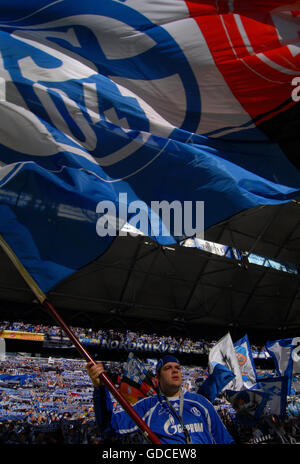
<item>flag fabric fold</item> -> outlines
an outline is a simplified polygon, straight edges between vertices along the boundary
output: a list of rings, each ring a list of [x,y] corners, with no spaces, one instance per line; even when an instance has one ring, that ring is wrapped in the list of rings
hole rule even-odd
[[[265,345],[267,351],[273,359],[275,366],[276,371],[279,376],[286,376],[288,379],[288,393],[290,395],[293,381],[293,376],[300,373],[300,362],[299,351],[300,337],[293,337],[295,338],[281,339],[273,341],[267,341]]]
[[[300,72],[299,35],[299,1],[287,0],[221,2],[221,7],[214,0],[200,1],[151,0],[53,1],[15,0],[0,7],[0,233],[44,292],[99,256],[107,249],[124,223],[143,223],[143,233],[162,244],[169,244],[196,233],[240,212],[259,205],[271,205],[289,201],[300,195],[300,171],[289,159],[298,137],[299,106],[292,94],[297,95],[297,88],[291,82]],[[197,219],[196,202],[204,202],[204,223],[199,224],[198,230],[187,226],[182,215],[177,224],[170,224],[153,206],[153,201],[193,205],[189,226]],[[138,207],[143,211],[137,216]]]
[[[214,370],[216,365],[221,365],[226,367],[229,371],[233,373],[234,377],[226,387],[226,389],[238,391],[244,389],[244,384],[238,360],[232,340],[230,333],[228,333],[218,341],[210,350],[208,360],[208,365],[210,376]]]
[[[120,386],[120,390],[125,397],[129,402],[133,404],[139,400],[148,396],[155,394],[155,390],[154,387],[155,383],[153,373],[146,367],[145,363],[140,360],[134,353],[130,352],[129,354],[123,370],[123,374],[121,378]]]
[[[243,381],[246,388],[251,388],[255,384],[257,380],[256,369],[249,340],[247,333],[246,335],[239,340],[234,343],[234,346],[240,368]]]
[[[265,378],[256,383],[252,388],[243,390],[238,392],[226,390],[226,396],[243,421],[250,424],[257,421],[264,415],[269,416],[273,415],[278,416],[284,416],[286,412],[287,396],[288,381],[287,377],[283,376],[284,377]]]

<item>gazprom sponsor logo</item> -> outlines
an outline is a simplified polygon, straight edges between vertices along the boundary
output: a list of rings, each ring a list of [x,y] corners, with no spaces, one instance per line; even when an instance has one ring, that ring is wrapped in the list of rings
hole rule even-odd
[[[173,435],[183,433],[183,429],[181,425],[182,424],[175,424],[174,418],[170,417],[165,423],[164,426],[164,430],[167,435]],[[203,424],[198,422],[194,422],[196,423],[191,423],[186,425],[186,429],[191,433],[199,433],[203,432]]]

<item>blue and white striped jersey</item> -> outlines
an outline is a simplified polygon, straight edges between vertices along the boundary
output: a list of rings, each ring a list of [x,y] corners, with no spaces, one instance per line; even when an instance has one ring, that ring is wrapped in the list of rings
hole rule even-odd
[[[198,394],[185,391],[183,398],[183,413],[182,415],[183,423],[188,431],[193,444],[225,444],[234,443],[233,439],[225,427],[213,406],[206,398]],[[172,412],[163,396],[159,396],[155,395],[141,400],[134,404],[133,407],[148,426],[157,436],[163,444],[186,444],[184,432],[181,423]],[[101,430],[109,429],[115,433],[121,435],[132,433],[139,429],[136,425],[125,411],[113,412],[112,404],[108,390],[104,387],[94,390],[94,404],[97,423]],[[168,398],[174,408],[179,415],[180,401],[179,397]]]

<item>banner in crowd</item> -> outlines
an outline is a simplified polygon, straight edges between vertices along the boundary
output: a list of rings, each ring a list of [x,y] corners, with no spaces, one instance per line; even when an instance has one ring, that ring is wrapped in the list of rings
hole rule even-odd
[[[149,374],[149,371],[145,364],[140,360],[132,353],[129,353],[128,357],[123,369],[123,375],[129,379],[133,380],[135,383],[140,385],[145,379]]]
[[[111,223],[137,225],[141,216],[136,214],[142,203],[146,219],[144,233],[160,244],[173,244],[196,234],[203,235],[203,230],[255,206],[280,204],[300,196],[300,172],[291,160],[294,148],[299,142],[299,113],[292,92],[297,90],[291,81],[300,74],[298,0],[239,1],[111,0],[15,0],[1,3],[0,22],[1,41],[0,46],[0,233],[45,294],[58,283],[98,257],[109,247],[118,231]],[[183,209],[188,201],[187,211],[177,223],[161,217],[157,203],[166,200],[169,205],[176,201]],[[204,223],[196,221],[198,202],[204,203]],[[105,214],[103,210],[109,203],[111,214]]]
[[[22,421],[26,419],[26,415],[22,413],[12,413],[6,412],[4,413],[0,413],[0,421]]]
[[[287,376],[288,380],[288,394],[290,394],[292,386],[292,379],[295,374],[300,374],[300,337],[295,337],[293,338],[281,339],[273,341],[267,341],[265,345],[268,352],[274,361],[276,370],[279,376]]]
[[[277,377],[262,379],[255,385],[250,389],[259,392],[263,392],[266,403],[264,409],[264,413],[272,415],[283,416],[286,411],[287,398],[288,392],[288,380],[286,376]]]
[[[251,388],[256,382],[256,369],[249,340],[247,333],[246,335],[239,340],[234,343],[234,346],[240,368],[243,381],[246,388]]]
[[[263,415],[270,415],[283,416],[286,411],[288,382],[287,377],[283,377],[267,378],[260,381],[250,389],[245,389],[237,392],[235,391],[226,390],[226,396],[239,415],[240,419],[250,423],[259,419]]]
[[[6,382],[8,381],[17,382],[22,386],[25,384],[28,379],[32,379],[36,377],[36,374],[22,374],[18,375],[8,374],[0,374],[0,382]]]
[[[29,332],[17,331],[3,330],[1,331],[0,332],[0,337],[2,337],[8,339],[17,339],[35,341],[44,341],[44,334],[42,333],[37,333]]]
[[[226,389],[238,391],[244,388],[244,384],[239,364],[233,343],[229,332],[224,337],[219,340],[210,350],[208,363],[209,373],[212,374],[215,366],[218,364],[220,364],[224,366],[231,371],[232,371],[235,377],[226,387]]]
[[[152,372],[148,370],[144,363],[136,357],[133,353],[129,353],[127,360],[124,367],[120,385],[120,390],[128,401],[131,403],[134,403],[141,399],[156,393],[154,387],[156,383],[155,381],[155,377]]]
[[[84,344],[93,344],[98,345],[100,349],[116,350],[137,351],[141,351],[155,353],[159,354],[180,353],[202,354],[206,354],[206,351],[200,347],[198,348],[190,346],[176,346],[175,344],[163,342],[159,342],[129,341],[125,342],[117,340],[112,340],[104,338],[97,338],[80,337],[80,341]]]

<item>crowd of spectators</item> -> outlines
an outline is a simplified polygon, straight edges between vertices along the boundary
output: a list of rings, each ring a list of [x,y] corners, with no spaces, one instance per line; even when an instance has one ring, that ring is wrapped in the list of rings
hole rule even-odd
[[[0,443],[5,444],[43,444],[47,443],[54,444],[62,443],[73,444],[79,443],[96,444],[100,440],[95,422],[92,400],[92,386],[86,373],[85,366],[82,360],[52,359],[33,358],[21,356],[6,356],[0,363]]]
[[[100,444],[104,440],[96,426],[92,400],[93,387],[86,371],[84,360],[76,360],[72,359],[31,357],[7,354],[0,364],[0,444]],[[254,425],[245,424],[240,422],[235,410],[223,395],[219,395],[213,404],[228,429],[238,443],[292,443],[300,440],[300,400],[297,396],[289,397],[287,411],[284,419],[276,416],[263,416],[259,422]],[[191,391],[196,391],[200,383],[204,380],[206,373],[202,367],[196,366],[183,366],[184,378],[183,387]],[[124,367],[124,363],[108,361],[105,366],[112,374],[116,378],[122,374]],[[144,439],[138,434],[124,438],[125,443],[139,443]],[[114,408],[121,408],[114,399]]]
[[[212,347],[216,343],[216,339],[210,341],[203,339],[194,340],[188,337],[165,336],[160,334],[150,334],[128,330],[124,332],[111,329],[100,329],[94,330],[90,328],[74,327],[70,327],[77,337],[85,343],[95,344],[105,338],[109,342],[116,340],[125,344],[138,341],[140,342],[156,344],[155,343],[172,345],[175,349],[183,348],[201,354],[207,355]],[[46,339],[53,337],[64,337],[62,330],[59,326],[25,323],[21,321],[17,322],[4,321],[0,323],[0,330],[21,331],[35,333],[41,333],[45,335]],[[258,347],[253,345],[252,348],[254,355],[265,352],[265,347]]]
[[[45,358],[6,354],[0,361],[0,444],[101,444],[103,439],[96,425],[92,398],[93,388],[85,367],[85,361],[81,359]],[[264,415],[254,424],[246,423],[240,419],[237,413],[224,395],[219,395],[213,403],[223,421],[237,443],[289,443],[300,442],[300,397],[296,394],[288,398],[286,413],[284,417],[278,417],[270,414]],[[185,339],[178,337],[139,333],[132,331],[121,332],[113,330],[91,329],[71,327],[78,337],[92,340],[103,337],[112,340],[119,340],[126,342],[141,340],[154,343],[158,341],[201,349],[204,354],[208,354],[215,341]],[[0,332],[4,330],[37,333],[42,333],[50,337],[63,337],[61,327],[30,323],[5,321],[0,323]],[[195,392],[207,376],[206,367],[194,366],[183,366],[184,379],[183,384],[184,388]],[[114,381],[121,378],[125,363],[106,361],[106,367],[113,377]],[[126,443],[138,443],[144,441],[140,434],[123,438]],[[113,399],[115,408],[121,407]],[[270,372],[257,371],[259,375]],[[152,369],[151,359],[147,368]]]

